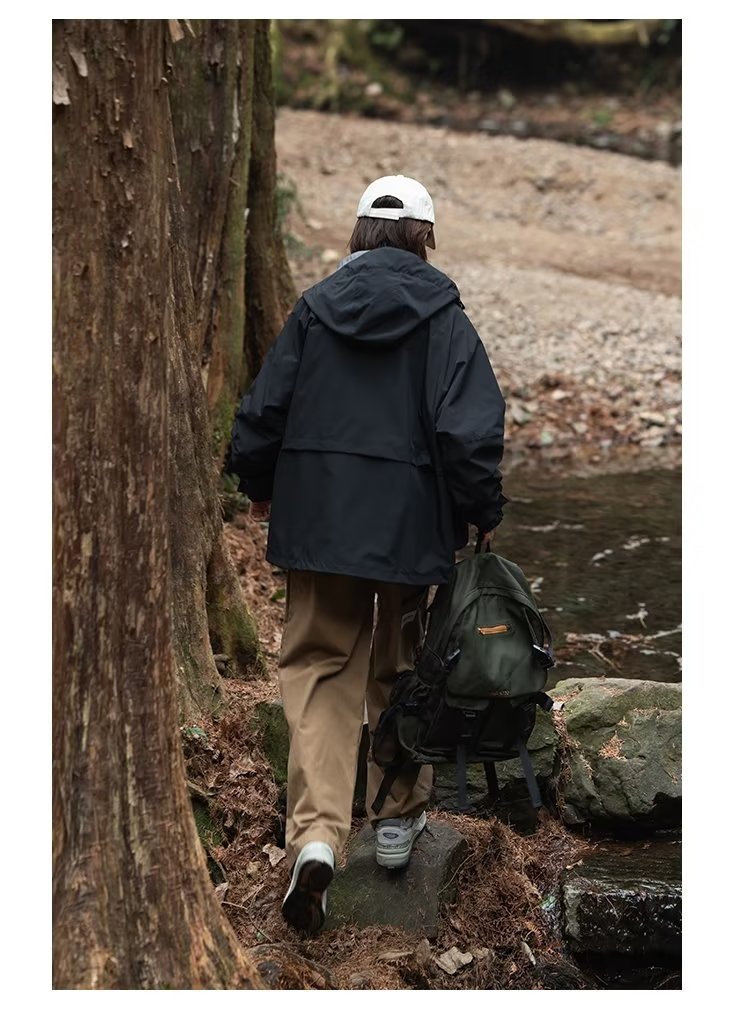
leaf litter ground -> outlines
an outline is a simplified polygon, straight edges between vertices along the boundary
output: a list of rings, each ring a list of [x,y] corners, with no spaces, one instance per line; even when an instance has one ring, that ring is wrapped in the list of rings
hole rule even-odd
[[[268,984],[283,988],[404,989],[541,988],[560,978],[575,986],[577,973],[565,962],[557,928],[553,896],[561,871],[581,858],[587,846],[543,810],[536,832],[522,836],[498,820],[432,812],[430,818],[451,824],[467,838],[471,850],[457,873],[458,900],[444,910],[438,939],[430,944],[420,936],[389,927],[344,927],[304,939],[286,926],[279,910],[288,885],[288,870],[281,855],[283,799],[262,751],[254,720],[257,703],[278,697],[274,682],[226,679],[226,706],[221,716],[183,730],[190,790],[220,903],[240,939],[270,974]],[[442,955],[471,959],[451,974],[437,964]],[[366,821],[356,819],[352,834]]]

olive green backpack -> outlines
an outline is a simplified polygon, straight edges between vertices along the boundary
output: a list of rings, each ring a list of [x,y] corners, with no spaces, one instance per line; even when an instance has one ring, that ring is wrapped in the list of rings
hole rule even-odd
[[[526,744],[535,724],[537,706],[547,710],[560,708],[543,692],[549,667],[554,666],[551,635],[521,569],[514,563],[481,548],[478,541],[474,556],[457,563],[451,581],[439,587],[430,607],[425,637],[418,655],[416,670],[400,674],[373,736],[373,758],[386,774],[372,807],[379,813],[397,775],[408,765],[456,762],[459,808],[467,807],[466,763],[484,762],[490,796],[497,798],[498,788],[494,762],[519,756],[534,807],[542,805]]]

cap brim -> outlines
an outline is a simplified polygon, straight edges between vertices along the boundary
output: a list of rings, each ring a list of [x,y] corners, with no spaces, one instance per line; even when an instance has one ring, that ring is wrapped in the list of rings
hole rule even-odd
[[[434,228],[434,226],[432,226],[428,235],[425,241],[426,246],[434,250],[436,247]]]

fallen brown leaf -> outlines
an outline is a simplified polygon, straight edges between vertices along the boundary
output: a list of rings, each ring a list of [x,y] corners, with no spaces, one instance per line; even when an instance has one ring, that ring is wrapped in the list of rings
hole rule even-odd
[[[441,955],[436,960],[436,965],[448,974],[453,975],[460,969],[473,962],[473,955],[470,953],[463,953],[454,946]]]

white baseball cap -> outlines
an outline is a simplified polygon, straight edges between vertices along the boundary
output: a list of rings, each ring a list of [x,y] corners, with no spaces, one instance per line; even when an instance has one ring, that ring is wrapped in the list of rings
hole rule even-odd
[[[357,217],[364,217],[397,220],[403,218],[408,218],[435,223],[433,200],[426,188],[415,179],[401,175],[392,175],[379,178],[368,185],[361,198],[358,206]],[[372,208],[373,202],[386,196],[391,196],[400,200],[403,204],[403,208]]]

